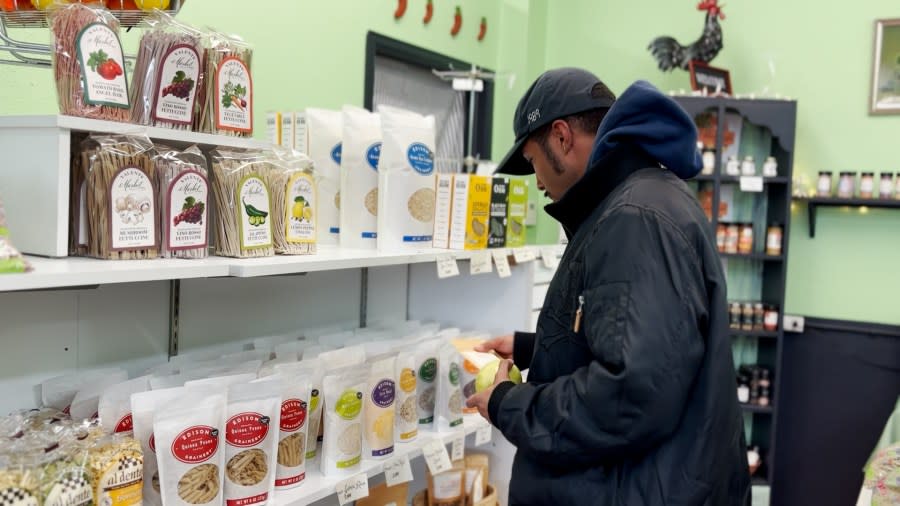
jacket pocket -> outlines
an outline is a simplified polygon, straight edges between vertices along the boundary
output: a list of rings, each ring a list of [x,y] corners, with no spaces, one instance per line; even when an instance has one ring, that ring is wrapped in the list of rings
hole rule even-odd
[[[629,286],[628,282],[617,282],[599,285],[584,291],[585,302],[581,326],[586,332],[588,345],[596,358],[613,373],[620,372],[624,367],[624,350],[628,329]]]

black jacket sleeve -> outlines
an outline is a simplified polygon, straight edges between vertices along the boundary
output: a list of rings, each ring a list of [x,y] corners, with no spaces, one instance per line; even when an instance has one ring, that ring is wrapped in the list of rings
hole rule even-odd
[[[513,361],[516,366],[521,370],[527,369],[530,365],[533,356],[535,337],[535,333],[529,332],[518,332],[514,332]]]
[[[683,234],[674,225],[652,211],[627,204],[613,210],[598,222],[582,226],[592,226],[583,256],[585,264],[583,333],[593,356],[590,364],[548,383],[515,385],[505,383],[496,388],[490,400],[492,421],[519,450],[538,458],[549,458],[572,465],[592,464],[616,461],[630,455],[637,455],[658,445],[675,431],[703,358],[704,344],[699,322],[705,320],[707,308],[701,262]]]

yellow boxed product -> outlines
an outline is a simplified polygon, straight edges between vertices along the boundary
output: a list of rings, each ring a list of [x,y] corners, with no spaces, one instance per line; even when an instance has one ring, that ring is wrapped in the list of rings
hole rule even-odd
[[[491,177],[461,174],[454,176],[450,232],[450,249],[465,250],[485,249],[487,245],[491,192]]]

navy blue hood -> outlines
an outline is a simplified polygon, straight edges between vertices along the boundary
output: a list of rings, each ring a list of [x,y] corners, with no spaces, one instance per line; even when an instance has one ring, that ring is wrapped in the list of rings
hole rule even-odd
[[[702,167],[701,156],[697,148],[698,133],[695,124],[679,104],[646,81],[636,81],[615,101],[599,127],[587,170],[592,170],[600,160],[618,146],[626,143],[640,148],[665,167],[682,179],[688,179],[697,175]]]

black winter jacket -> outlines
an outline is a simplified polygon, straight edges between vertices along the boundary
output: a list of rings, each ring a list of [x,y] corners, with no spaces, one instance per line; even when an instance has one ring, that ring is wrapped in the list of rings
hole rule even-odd
[[[728,332],[725,279],[707,218],[687,185],[635,144],[621,143],[594,163],[558,203],[547,206],[547,211],[563,224],[571,239],[549,288],[535,334],[518,334],[514,347],[517,366],[529,369],[527,384],[500,383],[490,398],[489,414],[493,423],[517,449],[510,485],[509,505],[598,505],[621,506],[662,505],[742,506],[748,498],[749,479],[742,419],[735,393],[735,374]],[[575,330],[576,311],[583,304],[580,328]]]

